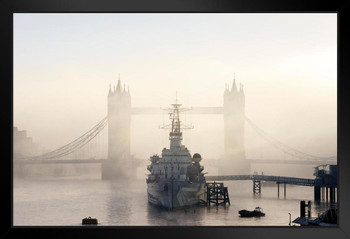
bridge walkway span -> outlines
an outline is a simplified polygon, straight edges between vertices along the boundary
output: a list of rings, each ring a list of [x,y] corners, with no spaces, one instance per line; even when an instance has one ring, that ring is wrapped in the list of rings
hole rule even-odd
[[[278,184],[289,184],[303,186],[314,186],[315,184],[315,180],[313,179],[302,178],[290,177],[280,176],[260,175],[224,175],[220,176],[207,176],[205,177],[207,181],[228,181],[243,180],[264,181],[273,181],[277,183]]]

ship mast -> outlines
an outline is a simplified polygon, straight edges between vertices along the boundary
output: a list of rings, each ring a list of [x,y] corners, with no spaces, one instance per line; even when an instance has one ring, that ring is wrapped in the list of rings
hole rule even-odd
[[[169,114],[172,121],[172,126],[171,131],[169,135],[169,139],[177,138],[181,140],[182,140],[182,136],[180,120],[179,113],[181,105],[177,103],[177,92],[176,95],[176,103],[171,105],[173,106],[173,112]]]
[[[165,110],[170,111],[169,114],[171,121],[171,125],[165,125],[166,126],[160,127],[164,129],[169,128],[169,126],[171,126],[171,131],[169,134],[170,145],[170,149],[174,149],[182,147],[181,146],[182,134],[181,129],[181,125],[183,129],[191,129],[194,127],[191,125],[187,125],[181,124],[180,117],[180,112],[182,112],[191,109],[185,108],[181,108],[181,104],[178,103],[177,95],[177,91],[176,93],[176,97],[175,104],[172,104],[173,108],[169,108]]]

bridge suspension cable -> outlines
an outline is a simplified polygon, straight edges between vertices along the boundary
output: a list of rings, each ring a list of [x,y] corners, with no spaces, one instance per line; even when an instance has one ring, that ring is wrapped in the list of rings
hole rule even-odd
[[[84,134],[73,141],[57,149],[47,153],[41,155],[30,157],[23,158],[26,159],[32,160],[45,159],[54,159],[62,157],[74,152],[75,151],[79,149],[88,143],[100,133],[108,123],[108,118],[106,115],[101,121],[88,131]]]
[[[305,153],[290,147],[278,140],[273,138],[256,125],[249,119],[245,117],[246,122],[254,129],[256,133],[257,133],[269,143],[274,147],[282,151],[287,154],[300,159],[319,160],[336,160],[336,156],[325,157],[321,157]]]

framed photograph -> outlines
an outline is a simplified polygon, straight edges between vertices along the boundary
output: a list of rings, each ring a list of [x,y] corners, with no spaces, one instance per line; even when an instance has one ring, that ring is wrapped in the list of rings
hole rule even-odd
[[[273,238],[330,238],[350,238],[347,216],[349,196],[346,175],[349,168],[347,157],[348,116],[345,102],[348,30],[349,0],[330,4],[287,2],[248,3],[243,1],[205,1],[201,4],[186,2],[114,2],[75,1],[70,3],[38,1],[25,2],[19,1],[4,1],[1,15],[3,28],[4,70],[7,98],[10,102],[10,155],[6,157],[8,194],[7,223],[1,234],[7,239],[25,235],[48,237],[76,237],[117,236],[124,232],[134,236],[178,237],[185,236],[195,237],[254,238],[263,234]]]

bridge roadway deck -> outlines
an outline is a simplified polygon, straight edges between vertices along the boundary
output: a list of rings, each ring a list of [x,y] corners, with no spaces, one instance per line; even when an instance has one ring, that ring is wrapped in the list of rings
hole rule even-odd
[[[223,181],[242,180],[246,180],[269,181],[273,181],[277,183],[284,184],[290,184],[304,186],[315,186],[315,180],[313,179],[300,178],[290,177],[279,176],[261,175],[223,175],[221,176],[206,176],[206,181]],[[25,164],[62,164],[83,163],[101,163],[104,159],[91,159],[61,160],[55,159],[57,160],[16,160],[16,163]]]
[[[313,179],[302,178],[290,177],[279,176],[261,175],[224,175],[220,176],[206,176],[206,180],[209,181],[225,181],[242,180],[246,180],[267,181],[273,181],[280,184],[289,184],[303,186],[314,186],[315,184],[315,180]]]

